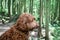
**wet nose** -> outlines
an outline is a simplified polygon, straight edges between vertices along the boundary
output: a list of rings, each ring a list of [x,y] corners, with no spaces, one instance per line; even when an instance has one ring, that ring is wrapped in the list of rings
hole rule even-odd
[[[39,26],[39,23],[37,23],[37,26]]]
[[[39,26],[38,22],[36,25],[36,28],[40,27]]]
[[[37,23],[37,29],[39,27],[39,23]]]

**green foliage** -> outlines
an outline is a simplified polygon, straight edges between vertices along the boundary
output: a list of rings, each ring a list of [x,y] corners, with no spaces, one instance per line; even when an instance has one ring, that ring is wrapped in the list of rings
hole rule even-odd
[[[54,36],[53,40],[60,40],[60,27],[56,27],[53,33],[53,38]]]
[[[0,20],[4,20],[4,22],[10,21],[11,22],[11,21],[16,21],[19,15],[25,11],[29,13],[29,9],[31,9],[30,11],[32,10],[32,13],[31,14],[35,16],[37,22],[38,21],[39,22],[39,18],[42,17],[42,21],[45,28],[45,24],[49,23],[53,25],[53,27],[55,27],[55,29],[53,33],[53,36],[54,36],[53,40],[60,40],[60,29],[59,26],[60,26],[60,20],[59,20],[60,19],[60,1],[59,0],[33,0],[33,6],[31,6],[33,8],[33,10],[30,8],[30,0],[11,0],[8,2],[8,0],[0,0]],[[47,22],[45,22],[47,18],[48,20]],[[40,1],[41,1],[41,5],[40,5]],[[48,17],[46,17],[48,13]],[[42,16],[40,16],[42,14]],[[8,6],[8,5],[10,5]],[[41,8],[43,8],[41,9]],[[8,9],[10,9],[8,10]],[[9,12],[11,12],[9,13]],[[32,0],[31,0],[32,1]],[[26,3],[25,3],[26,2]],[[9,3],[9,4],[8,4]],[[32,5],[32,4],[31,4]],[[41,6],[42,6],[42,7]],[[38,13],[39,13],[39,14]],[[49,21],[50,20],[50,21]]]

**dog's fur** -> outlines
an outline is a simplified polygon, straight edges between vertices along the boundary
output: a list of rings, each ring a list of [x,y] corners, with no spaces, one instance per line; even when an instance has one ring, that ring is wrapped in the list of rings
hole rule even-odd
[[[20,15],[16,23],[7,31],[2,35],[0,36],[0,40],[28,40],[29,35],[29,31],[33,30],[33,29],[38,27],[39,26],[37,22],[35,20],[34,16],[30,15],[32,14],[23,13],[22,15],[21,13],[21,17]]]

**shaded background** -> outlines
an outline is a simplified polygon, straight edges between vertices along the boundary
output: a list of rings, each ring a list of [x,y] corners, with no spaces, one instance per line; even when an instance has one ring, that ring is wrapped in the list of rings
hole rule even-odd
[[[24,12],[30,13],[35,16],[36,20],[40,25],[41,26],[37,29],[39,30],[35,30],[31,33],[30,31],[30,35],[29,39],[32,40],[60,40],[60,0],[0,0],[0,35],[10,28],[10,26],[14,24],[16,21],[19,15]]]

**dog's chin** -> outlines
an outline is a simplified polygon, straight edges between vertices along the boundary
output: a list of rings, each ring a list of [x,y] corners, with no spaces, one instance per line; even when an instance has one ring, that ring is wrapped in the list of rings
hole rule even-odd
[[[39,26],[40,25],[37,25],[33,26],[33,29],[37,29]]]
[[[38,27],[34,27],[29,30],[32,31],[38,29]]]

